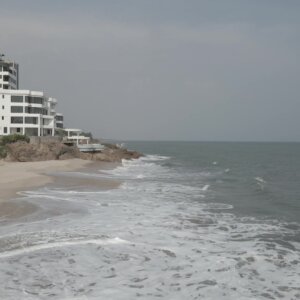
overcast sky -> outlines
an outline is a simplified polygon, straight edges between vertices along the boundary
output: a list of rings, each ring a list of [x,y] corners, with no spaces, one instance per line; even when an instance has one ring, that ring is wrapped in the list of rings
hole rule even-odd
[[[284,0],[129,0],[11,0],[1,1],[0,18],[0,51],[20,64],[20,89],[42,90],[59,101],[57,110],[65,115],[65,126],[91,131],[98,137],[126,140],[219,140],[242,141],[300,141],[300,0]]]

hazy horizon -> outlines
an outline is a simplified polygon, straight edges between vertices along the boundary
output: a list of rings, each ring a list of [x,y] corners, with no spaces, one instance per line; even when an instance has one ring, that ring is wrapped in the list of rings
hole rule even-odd
[[[20,89],[44,90],[48,95],[58,99],[57,111],[65,114],[65,127],[78,128],[92,132],[94,136],[112,140],[211,141],[300,142],[300,93],[299,89],[300,61],[300,1],[258,0],[246,1],[230,0],[226,1],[132,0],[125,1],[33,0],[24,1],[12,0],[1,5],[0,52],[20,64]]]
[[[289,140],[291,141],[286,140],[286,141],[271,140],[267,141],[247,140],[196,140],[183,140],[185,139],[177,140],[158,140],[160,139],[154,140],[148,140],[138,139],[134,140],[122,139],[104,138],[102,139],[106,141],[125,142],[145,142],[172,143],[221,143],[270,143],[270,144],[274,143],[278,144],[283,143],[291,143],[295,144],[300,143],[300,141],[295,141]],[[93,138],[97,138],[96,136]]]

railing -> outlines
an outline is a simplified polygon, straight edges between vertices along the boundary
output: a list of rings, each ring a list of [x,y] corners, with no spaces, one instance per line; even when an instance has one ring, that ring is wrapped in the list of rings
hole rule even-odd
[[[78,144],[77,146],[80,151],[83,152],[99,152],[103,150],[104,150],[105,146],[101,144]]]

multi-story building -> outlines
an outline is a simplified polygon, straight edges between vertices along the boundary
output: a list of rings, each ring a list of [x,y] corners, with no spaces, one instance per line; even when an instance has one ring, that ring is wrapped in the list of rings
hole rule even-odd
[[[41,136],[50,135],[54,136],[57,130],[63,128],[63,115],[56,112],[55,107],[57,103],[56,99],[47,96],[42,92],[38,91],[22,90],[18,89],[19,80],[18,75],[18,64],[9,62],[0,57],[0,72],[2,79],[0,76],[0,135],[5,135],[17,133],[32,136]]]
[[[3,59],[4,54],[0,54],[0,89],[10,90],[11,89],[15,90],[19,88],[19,67],[17,63],[8,61]]]

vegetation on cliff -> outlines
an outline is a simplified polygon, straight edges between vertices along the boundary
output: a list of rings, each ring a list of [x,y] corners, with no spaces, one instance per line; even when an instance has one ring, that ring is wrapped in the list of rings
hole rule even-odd
[[[0,159],[3,158],[5,158],[7,155],[7,145],[21,141],[22,142],[29,143],[30,140],[29,137],[25,136],[26,135],[12,134],[14,135],[9,135],[0,137]]]

